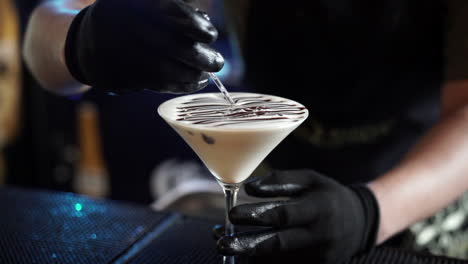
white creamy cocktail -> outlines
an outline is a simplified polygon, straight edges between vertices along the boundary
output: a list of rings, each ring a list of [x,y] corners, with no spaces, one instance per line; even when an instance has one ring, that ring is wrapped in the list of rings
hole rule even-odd
[[[247,179],[254,170],[263,160],[285,137],[302,123],[308,117],[308,111],[304,106],[294,101],[275,96],[250,93],[230,93],[236,103],[232,106],[218,93],[200,93],[174,98],[162,104],[158,109],[160,116],[187,142],[217,179],[227,184],[240,183]]]
[[[292,100],[270,95],[251,93],[230,93],[235,104],[230,104],[221,93],[200,93],[175,98],[167,101],[160,105],[158,109],[159,115],[186,141],[216,178],[222,187],[226,198],[226,212],[225,233],[231,236],[234,232],[234,228],[229,220],[228,213],[235,204],[240,186],[275,147],[307,118],[308,110],[302,105]],[[234,264],[236,259],[232,256],[223,258],[225,264]]]

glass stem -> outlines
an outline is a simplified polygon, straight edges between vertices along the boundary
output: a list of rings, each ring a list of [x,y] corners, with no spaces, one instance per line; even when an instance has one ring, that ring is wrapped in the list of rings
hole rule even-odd
[[[226,207],[225,214],[225,235],[232,235],[235,233],[235,229],[229,218],[229,213],[232,208],[236,205],[237,201],[237,197],[239,190],[240,186],[235,184],[223,184],[223,189],[225,196]]]
[[[220,182],[221,186],[222,186],[225,197],[226,206],[225,211],[225,235],[232,235],[235,233],[235,229],[229,218],[229,211],[236,205],[237,201],[237,196],[241,185],[239,184],[228,184]],[[223,259],[223,264],[235,264],[235,256],[224,256]]]

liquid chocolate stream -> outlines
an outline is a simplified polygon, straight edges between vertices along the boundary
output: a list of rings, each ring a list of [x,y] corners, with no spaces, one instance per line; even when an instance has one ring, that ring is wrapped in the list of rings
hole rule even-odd
[[[212,98],[208,97],[199,97],[183,103],[183,107],[177,107],[178,118],[177,121],[185,121],[194,124],[209,124],[215,126],[222,126],[232,124],[278,120],[290,121],[294,122],[300,120],[305,113],[305,108],[290,101],[277,101],[261,96],[240,96],[234,97],[235,105],[229,105],[224,103],[218,102]]]

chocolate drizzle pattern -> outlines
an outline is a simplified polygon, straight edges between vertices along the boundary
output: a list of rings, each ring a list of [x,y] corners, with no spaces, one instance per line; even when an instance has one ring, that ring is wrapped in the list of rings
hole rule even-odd
[[[305,107],[288,100],[277,100],[264,96],[240,96],[234,97],[235,104],[231,105],[222,99],[218,100],[212,97],[202,97],[194,98],[189,101],[183,103],[183,106],[177,107],[177,121],[184,121],[192,124],[196,124],[216,126],[224,126],[233,124],[237,124],[253,122],[282,121],[296,122],[301,120],[306,112]]]

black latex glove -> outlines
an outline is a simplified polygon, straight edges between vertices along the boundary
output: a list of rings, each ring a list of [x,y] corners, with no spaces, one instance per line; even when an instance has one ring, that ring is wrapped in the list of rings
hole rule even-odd
[[[81,11],[74,19],[68,33],[65,48],[65,58],[68,69],[77,80],[85,84],[116,92],[123,91],[134,91],[149,89],[160,92],[179,93],[193,92],[203,88],[208,84],[208,72],[217,72],[223,67],[224,61],[223,57],[208,45],[216,40],[218,33],[206,14],[195,9],[182,0],[96,0],[96,2]]]
[[[287,196],[291,199],[240,205],[233,208],[228,216],[235,225],[261,226],[266,228],[242,233],[238,233],[234,236],[225,236],[218,240],[218,251],[224,255],[241,255],[258,256],[285,255],[294,256],[294,252],[299,252],[303,256],[308,256],[316,263],[327,264],[338,263],[349,258],[358,253],[367,251],[375,245],[379,219],[379,210],[377,202],[372,192],[365,186],[346,187],[331,179],[311,170],[298,170],[294,171],[277,171],[262,179],[246,184],[245,189],[248,194],[259,197],[280,197]]]

